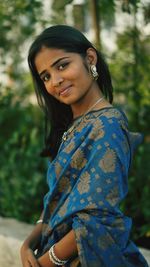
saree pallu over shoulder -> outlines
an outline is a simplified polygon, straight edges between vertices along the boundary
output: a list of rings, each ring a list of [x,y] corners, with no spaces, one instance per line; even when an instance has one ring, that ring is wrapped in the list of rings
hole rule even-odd
[[[148,266],[145,260],[135,245],[130,241],[131,219],[125,216],[120,210],[119,205],[126,195],[128,191],[128,184],[127,182],[128,174],[135,147],[142,140],[140,135],[129,132],[127,120],[124,114],[115,108],[108,108],[97,111],[94,111],[87,114],[82,122],[78,124],[75,130],[71,132],[67,140],[62,143],[57,156],[54,161],[49,164],[47,175],[47,180],[49,187],[49,191],[44,199],[44,222],[43,235],[41,243],[41,253],[47,251],[50,246],[62,238],[68,232],[73,228],[75,232],[78,250],[78,259],[71,258],[65,266],[104,267],[144,267]]]

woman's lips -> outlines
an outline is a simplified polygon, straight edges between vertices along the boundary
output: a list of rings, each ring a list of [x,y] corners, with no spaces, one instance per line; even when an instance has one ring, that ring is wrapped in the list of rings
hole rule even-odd
[[[69,92],[71,88],[71,86],[68,86],[64,88],[59,91],[59,95],[63,96],[68,95]]]

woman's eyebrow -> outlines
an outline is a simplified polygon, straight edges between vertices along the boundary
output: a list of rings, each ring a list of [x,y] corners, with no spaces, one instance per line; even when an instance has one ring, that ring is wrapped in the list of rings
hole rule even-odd
[[[70,57],[63,57],[61,58],[60,58],[53,62],[50,66],[51,67],[53,67],[57,64],[62,60],[64,59],[68,59]],[[40,76],[46,72],[46,70],[43,70],[43,71],[39,73],[39,77]]]
[[[53,67],[62,60],[65,59],[70,58],[66,56],[67,57],[64,57],[60,58],[51,64],[50,67]]]

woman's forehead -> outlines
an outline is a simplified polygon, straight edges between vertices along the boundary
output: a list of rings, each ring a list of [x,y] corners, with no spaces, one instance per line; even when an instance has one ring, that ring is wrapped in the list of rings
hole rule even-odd
[[[80,55],[76,53],[68,52],[64,50],[56,48],[52,48],[42,47],[42,48],[38,53],[35,58],[35,63],[36,67],[40,73],[44,69],[48,68],[46,67],[48,66],[52,67],[60,61],[62,60],[80,57]]]

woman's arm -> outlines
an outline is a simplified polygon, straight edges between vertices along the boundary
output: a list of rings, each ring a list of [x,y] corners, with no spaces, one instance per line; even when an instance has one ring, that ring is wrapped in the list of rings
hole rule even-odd
[[[74,255],[77,254],[77,247],[74,230],[72,230],[64,236],[60,241],[55,244],[54,251],[56,256],[61,260],[67,260]],[[49,252],[46,252],[45,254],[38,259],[38,261],[41,267],[52,267],[56,265],[52,263],[49,257]]]

